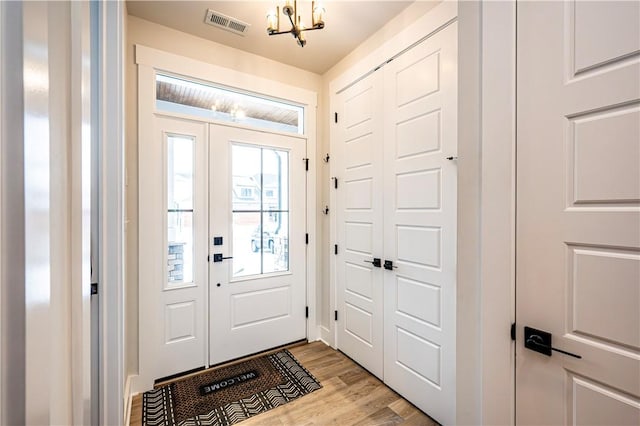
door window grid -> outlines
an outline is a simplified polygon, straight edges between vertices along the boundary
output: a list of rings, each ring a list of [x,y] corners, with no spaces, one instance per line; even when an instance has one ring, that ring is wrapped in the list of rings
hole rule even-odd
[[[288,261],[289,253],[288,247],[289,233],[289,202],[288,198],[289,188],[289,155],[287,151],[241,145],[232,145],[232,157],[233,205],[232,209],[233,223],[233,277],[289,271]],[[246,187],[252,187],[252,198],[244,197]]]

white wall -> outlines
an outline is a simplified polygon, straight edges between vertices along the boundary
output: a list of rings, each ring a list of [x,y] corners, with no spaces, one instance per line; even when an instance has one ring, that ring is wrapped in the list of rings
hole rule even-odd
[[[134,59],[134,45],[138,44],[206,62],[316,92],[321,90],[321,76],[259,56],[241,51],[178,31],[128,15],[127,24],[126,77],[126,255],[126,374],[136,374],[138,370],[138,274],[137,262],[138,242],[138,193],[137,94],[137,71]],[[321,161],[317,155],[315,159],[317,167],[321,167]]]

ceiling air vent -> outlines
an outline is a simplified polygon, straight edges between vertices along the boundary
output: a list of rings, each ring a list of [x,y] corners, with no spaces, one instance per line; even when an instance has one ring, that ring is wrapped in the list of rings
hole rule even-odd
[[[210,9],[208,9],[206,14],[205,23],[243,36],[249,30],[250,24],[243,22],[239,20],[220,13]]]

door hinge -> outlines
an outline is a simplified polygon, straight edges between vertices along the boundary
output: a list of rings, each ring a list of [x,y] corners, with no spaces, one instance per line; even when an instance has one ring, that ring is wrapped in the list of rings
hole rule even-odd
[[[336,243],[334,246],[334,254],[337,255],[338,253],[338,246]]]
[[[338,123],[338,113],[336,112],[334,112],[334,122],[337,123]]]
[[[90,293],[91,295],[95,295],[98,294],[98,283],[91,283],[90,289]]]
[[[307,305],[305,308],[305,318],[309,318],[309,308]]]
[[[304,158],[303,160],[305,163],[305,170],[308,171],[309,169],[309,158]]]
[[[337,321],[338,321],[338,312],[336,309],[334,312],[334,320]]]
[[[338,179],[337,177],[333,177],[330,179],[334,180],[334,188],[337,189],[338,187]]]
[[[510,330],[510,334],[511,340],[515,341],[516,339],[516,323],[512,323],[511,326]]]
[[[307,232],[305,235],[305,244],[307,244],[308,246],[309,242],[309,235]]]

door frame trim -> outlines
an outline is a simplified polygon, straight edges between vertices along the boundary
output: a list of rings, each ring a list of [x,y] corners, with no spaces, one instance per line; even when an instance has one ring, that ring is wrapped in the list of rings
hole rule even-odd
[[[486,2],[482,4],[481,110],[480,219],[480,331],[481,411],[483,424],[515,424],[515,343],[510,339],[509,326],[516,321],[515,243],[516,239],[516,21],[517,4],[515,0],[500,2]]]
[[[158,70],[231,87],[241,88],[241,90],[294,102],[304,107],[304,134],[286,134],[288,136],[306,139],[306,154],[312,165],[306,175],[306,231],[310,236],[310,243],[306,246],[306,304],[311,308],[307,319],[306,332],[308,341],[318,340],[320,334],[317,322],[316,295],[316,274],[318,249],[315,242],[319,239],[319,229],[317,221],[317,204],[316,171],[315,164],[317,129],[316,119],[317,93],[304,89],[268,79],[141,45],[135,44],[135,62],[137,66],[138,86],[138,148],[139,176],[145,169],[142,155],[148,147],[147,129],[153,128],[153,118],[155,114],[175,116],[155,109],[155,75]],[[140,325],[144,322],[139,319],[139,351],[138,376],[132,376],[131,387],[131,394],[145,391],[152,379],[146,376],[142,356],[143,340]],[[201,117],[185,117],[181,117],[201,122],[211,122]],[[246,128],[245,126],[211,121],[212,123],[235,127]],[[279,134],[266,129],[250,128],[251,130]],[[138,316],[144,299],[138,298]],[[137,287],[141,287],[141,275],[139,271]],[[141,255],[139,250],[135,255]]]
[[[125,422],[130,396],[125,394],[125,347],[125,316],[124,243],[126,230],[124,216],[125,208],[124,117],[124,21],[126,17],[126,10],[120,2],[99,2],[97,13],[98,52],[99,58],[96,67],[98,75],[97,111],[99,175],[98,189],[99,197],[98,228],[99,252],[98,256],[100,292],[99,301],[99,417],[102,424],[115,424]]]

